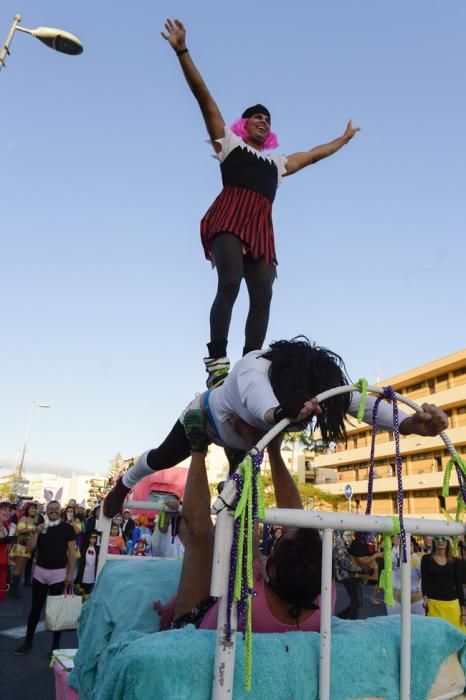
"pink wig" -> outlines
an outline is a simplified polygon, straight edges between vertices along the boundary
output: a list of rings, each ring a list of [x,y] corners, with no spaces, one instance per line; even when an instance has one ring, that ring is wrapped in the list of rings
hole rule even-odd
[[[249,134],[246,127],[247,119],[245,118],[239,118],[230,126],[230,130],[235,134],[244,140],[248,138]],[[261,150],[266,150],[278,148],[279,144],[277,136],[274,132],[270,131],[268,135],[261,148]]]

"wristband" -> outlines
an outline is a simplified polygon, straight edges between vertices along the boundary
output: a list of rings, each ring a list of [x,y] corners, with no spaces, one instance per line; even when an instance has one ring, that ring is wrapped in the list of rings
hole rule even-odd
[[[189,51],[189,49],[187,48],[186,48],[176,51],[176,54],[178,57],[185,53]]]
[[[273,413],[274,423],[277,424],[282,420],[288,417],[286,409],[283,406],[279,405],[279,406],[275,408]]]

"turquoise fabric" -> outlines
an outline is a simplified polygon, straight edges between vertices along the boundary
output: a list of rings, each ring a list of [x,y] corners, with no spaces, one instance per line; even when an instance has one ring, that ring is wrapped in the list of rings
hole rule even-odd
[[[189,628],[153,634],[158,627],[157,614],[152,610],[153,600],[168,601],[176,587],[180,564],[173,561],[155,561],[133,566],[128,570],[123,562],[110,561],[106,565],[95,591],[85,606],[79,628],[80,645],[70,683],[80,692],[80,700],[140,700],[144,698],[169,698],[173,700],[208,700],[210,696],[216,632]],[[399,615],[354,621],[334,620],[332,628],[332,662],[331,699],[336,700],[372,696],[393,700],[399,699],[399,666],[400,620]],[[253,639],[253,661],[252,692],[244,692],[244,644],[240,636],[237,645],[234,700],[270,700],[275,699],[318,700],[319,634],[308,632],[291,632],[284,634],[254,634]],[[452,653],[459,653],[462,666],[466,669],[466,635],[441,619],[412,616],[412,700],[426,700],[442,661]]]

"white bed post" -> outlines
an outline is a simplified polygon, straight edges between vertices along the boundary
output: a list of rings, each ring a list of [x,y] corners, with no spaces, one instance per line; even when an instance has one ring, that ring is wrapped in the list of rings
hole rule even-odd
[[[103,511],[103,503],[101,503],[99,511],[99,526],[101,534],[100,549],[99,557],[97,566],[96,579],[97,580],[104,566],[107,557],[111,525],[112,519],[104,516]]]
[[[331,620],[332,612],[331,608],[332,590],[332,571],[333,549],[333,529],[324,529],[322,539],[322,562],[321,585],[321,594],[320,611],[321,615],[320,636],[320,659],[319,682],[319,700],[330,700],[331,642]]]
[[[233,688],[235,661],[236,628],[237,624],[236,611],[236,604],[232,605],[231,620],[231,637],[229,641],[226,637],[227,630],[226,625],[228,597],[230,553],[233,539],[234,513],[226,508],[222,509],[217,516],[216,524],[211,589],[211,595],[219,598],[218,619],[215,656],[212,686],[212,700],[233,699]]]
[[[411,670],[411,584],[410,575],[411,564],[410,560],[411,554],[411,535],[408,531],[406,534],[406,541],[407,563],[401,562],[401,613],[400,666],[400,700],[409,700],[411,696],[410,690]]]

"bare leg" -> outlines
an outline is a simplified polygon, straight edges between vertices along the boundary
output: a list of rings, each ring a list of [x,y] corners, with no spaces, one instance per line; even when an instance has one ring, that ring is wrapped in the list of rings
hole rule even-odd
[[[14,568],[13,575],[17,576],[21,576],[24,569],[28,560],[26,557],[19,557],[19,556],[14,558]]]
[[[179,586],[176,601],[174,615],[175,620],[182,615],[188,613],[200,602],[209,596],[212,567],[214,536],[214,529],[210,515],[210,494],[205,463],[205,452],[193,452],[184,495],[180,537],[185,545],[185,550]]]

